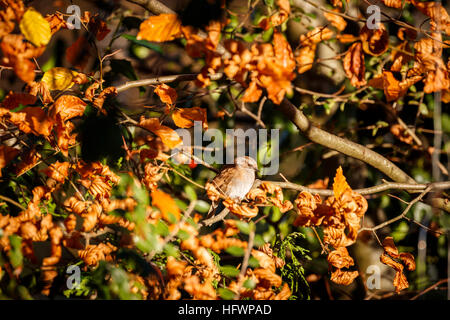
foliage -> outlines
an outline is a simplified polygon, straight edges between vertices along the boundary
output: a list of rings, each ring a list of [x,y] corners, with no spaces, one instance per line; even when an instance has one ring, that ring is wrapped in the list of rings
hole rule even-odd
[[[444,2],[383,0],[383,19],[370,28],[366,5],[358,1],[208,1],[206,14],[196,21],[197,0],[177,13],[164,6],[133,6],[127,1],[116,1],[111,11],[96,13],[95,4],[79,16],[80,31],[57,8],[31,7],[27,1],[0,0],[1,97],[0,121],[0,297],[18,299],[62,298],[111,299],[302,299],[354,297],[359,298],[385,298],[395,290],[397,299],[425,296],[425,289],[446,275],[449,221],[448,168],[449,139],[450,63],[448,56],[450,21]],[[280,129],[280,174],[259,179],[242,201],[231,198],[211,181],[219,167],[199,159],[193,147],[173,155],[183,140],[176,128],[191,129],[199,122],[202,129],[256,128]],[[391,287],[372,291],[364,283],[370,255],[374,255]],[[258,165],[262,169],[264,156],[277,155],[272,141],[258,150]],[[210,203],[219,202],[231,215],[209,217]]]

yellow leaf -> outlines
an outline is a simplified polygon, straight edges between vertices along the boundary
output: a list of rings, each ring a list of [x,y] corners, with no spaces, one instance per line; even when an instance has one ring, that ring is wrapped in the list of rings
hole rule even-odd
[[[141,23],[139,32],[137,36],[137,40],[146,40],[150,41],[161,42],[170,41],[182,36],[181,29],[181,22],[175,14],[161,14],[157,16],[153,16]]]
[[[204,129],[208,128],[207,120],[206,109],[198,107],[189,108],[179,109],[175,110],[172,114],[172,118],[176,126],[183,128],[189,128],[193,126],[195,121],[201,121]]]
[[[142,117],[140,121],[139,125],[149,130],[159,137],[160,137],[162,142],[169,148],[174,148],[182,143],[180,136],[172,129],[166,126],[161,125],[158,118],[152,118],[146,119]]]
[[[151,193],[152,201],[152,205],[157,207],[161,212],[165,220],[169,220],[169,213],[173,214],[177,219],[178,221],[179,219],[181,214],[179,209],[174,200],[170,195],[164,192],[159,190],[156,190]]]
[[[52,35],[50,26],[48,21],[38,12],[32,8],[29,8],[24,14],[20,23],[20,29],[25,38],[37,47],[43,46],[47,45],[50,40]]]
[[[342,166],[337,169],[336,175],[334,179],[333,187],[334,197],[338,200],[344,192],[351,189],[347,182],[345,177],[343,174]]]
[[[73,84],[73,79],[76,73],[66,68],[60,67],[55,67],[45,72],[43,76],[41,81],[47,84],[49,90],[65,90],[70,88]]]

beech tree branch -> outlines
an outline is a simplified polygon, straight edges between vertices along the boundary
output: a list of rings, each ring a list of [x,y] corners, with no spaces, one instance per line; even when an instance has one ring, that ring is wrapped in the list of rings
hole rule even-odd
[[[288,100],[284,99],[280,105],[276,107],[289,119],[293,122],[304,135],[312,141],[336,151],[360,160],[374,167],[396,182],[409,183],[415,183],[415,181],[393,163],[379,154],[361,145],[327,132],[312,125],[306,116]]]

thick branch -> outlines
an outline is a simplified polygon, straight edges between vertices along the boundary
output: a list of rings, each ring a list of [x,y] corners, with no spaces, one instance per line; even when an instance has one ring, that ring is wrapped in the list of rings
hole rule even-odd
[[[294,123],[304,135],[314,142],[344,154],[360,160],[374,167],[396,182],[407,183],[415,183],[415,181],[393,163],[379,154],[363,146],[327,132],[312,125],[306,116],[288,100],[285,98],[277,108],[284,113],[286,117]]]
[[[160,2],[155,0],[127,0],[127,1],[138,5],[151,12],[155,14],[164,14],[162,13],[171,14],[177,14],[173,10],[169,8]]]

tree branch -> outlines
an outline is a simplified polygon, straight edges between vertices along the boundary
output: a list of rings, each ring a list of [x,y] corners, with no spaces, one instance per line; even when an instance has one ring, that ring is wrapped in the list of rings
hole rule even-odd
[[[277,108],[284,113],[286,117],[294,123],[304,135],[314,142],[322,145],[331,149],[360,160],[374,167],[396,182],[409,183],[415,183],[415,181],[393,163],[379,154],[363,146],[327,132],[312,125],[306,116],[288,100],[285,98]]]

